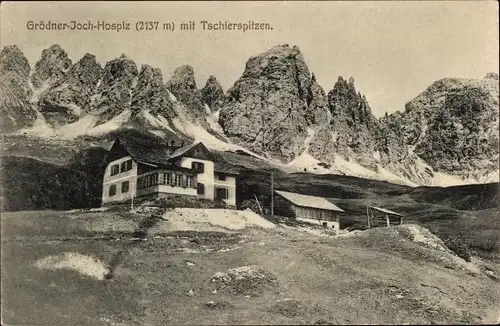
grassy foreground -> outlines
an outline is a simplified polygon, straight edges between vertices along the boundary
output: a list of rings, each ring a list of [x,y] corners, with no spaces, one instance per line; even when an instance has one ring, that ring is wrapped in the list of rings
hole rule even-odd
[[[496,275],[500,275],[500,266],[494,262],[474,260],[476,271],[451,263],[449,255],[426,247],[406,237],[396,228],[383,228],[360,232],[352,236],[339,237],[315,236],[288,228],[277,227],[272,229],[250,228],[230,232],[169,230],[169,224],[153,227],[144,240],[133,239],[141,218],[130,213],[106,212],[78,212],[70,214],[56,211],[2,213],[2,325],[103,325],[228,324],[438,324],[495,322],[500,312],[500,284]],[[67,252],[93,256],[106,266],[116,264],[112,278],[100,280],[71,270],[40,269],[35,264],[39,259]],[[243,266],[256,266],[262,273],[225,282],[214,274]]]

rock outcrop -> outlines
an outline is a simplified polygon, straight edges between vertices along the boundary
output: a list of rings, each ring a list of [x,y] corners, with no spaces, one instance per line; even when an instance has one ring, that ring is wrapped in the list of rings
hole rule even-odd
[[[30,66],[27,59],[17,46],[13,45],[4,47],[0,53],[0,129],[3,132],[10,132],[32,125],[36,119],[37,115],[34,105],[30,102],[33,93],[29,85]]]
[[[122,54],[119,58],[107,62],[104,68],[100,82],[94,95],[91,103],[92,111],[100,116],[98,124],[103,123],[123,112],[124,110],[129,109],[132,101],[133,90],[137,83],[138,70],[134,61]]]
[[[314,74],[312,74],[307,102],[307,107],[305,115],[306,120],[309,125],[327,125],[331,122],[332,116],[330,112],[326,95],[324,90],[317,82]]]
[[[53,126],[67,124],[75,121],[83,115],[90,111],[90,103],[98,82],[101,77],[102,68],[96,60],[95,56],[87,53],[75,64],[47,90],[42,93],[38,102],[39,109],[43,114],[47,122]]]
[[[210,107],[211,111],[215,111],[219,110],[222,106],[224,101],[224,92],[220,84],[214,76],[210,76],[207,81],[205,85],[201,90],[202,101]]]
[[[194,75],[194,70],[189,64],[176,68],[172,77],[166,84],[166,86],[174,96],[186,106],[189,114],[196,119],[200,120],[206,116],[207,112],[203,103],[201,91],[197,87]]]
[[[378,132],[378,121],[372,113],[367,100],[365,96],[356,91],[352,77],[347,81],[340,76],[333,88],[328,94],[328,106],[332,115],[331,128],[335,136],[336,150],[340,155],[356,159],[360,164],[375,170],[375,163],[373,154],[377,146],[375,138]]]
[[[49,48],[42,51],[41,58],[35,65],[31,78],[32,85],[36,89],[46,89],[61,79],[72,65],[72,61],[68,58],[67,54],[59,45],[55,44]]]
[[[313,74],[311,75],[303,57],[298,48],[285,45],[275,47],[264,53],[250,58],[242,76],[227,93],[225,104],[220,113],[219,121],[226,135],[234,141],[255,151],[289,162],[299,155],[308,146],[308,153],[325,162],[332,163],[337,152],[347,157],[353,157],[370,166],[374,165],[373,153],[376,146],[374,139],[378,129],[377,119],[373,116],[365,97],[355,91],[353,80],[348,83],[341,78],[327,96]]]
[[[498,74],[488,74],[485,78],[478,80],[474,79],[446,78],[435,82],[415,98],[407,103],[404,112],[396,112],[381,119],[382,130],[379,145],[382,161],[389,164],[396,161],[406,160],[410,157],[423,160],[435,171],[453,175],[463,179],[473,179],[485,182],[494,180],[494,175],[498,175],[499,152],[498,147],[499,129],[498,101],[499,93]],[[431,177],[432,173],[427,172],[427,177]]]
[[[141,70],[138,76],[138,80],[133,92],[133,98],[131,104],[131,110],[133,115],[134,115],[146,110],[150,113],[159,114],[167,118],[172,118],[176,116],[175,112],[173,111],[172,104],[168,91],[163,82],[163,77],[160,69],[152,67],[148,65],[142,65]]]
[[[247,63],[243,74],[227,92],[225,104],[220,112],[219,121],[226,135],[235,142],[259,153],[263,153],[275,158],[288,162],[303,151],[307,132],[308,123],[305,117],[310,93],[311,76],[300,51],[297,47],[283,45],[274,47],[266,52],[250,58]]]
[[[415,152],[437,171],[444,171],[448,173],[458,173],[466,177],[478,178],[498,168],[499,148],[499,117],[498,110],[499,104],[498,99],[499,93],[498,80],[486,78],[480,81],[474,81],[450,88],[440,110],[435,113],[420,141],[415,148]]]

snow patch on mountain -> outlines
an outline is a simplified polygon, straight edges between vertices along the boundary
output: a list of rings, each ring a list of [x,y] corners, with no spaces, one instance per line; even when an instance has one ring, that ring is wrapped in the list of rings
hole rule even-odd
[[[210,115],[211,114],[211,110],[209,106],[205,103],[204,102],[205,113],[206,111],[207,115]]]
[[[71,110],[73,115],[77,116],[81,116],[84,111],[76,104],[74,103],[69,103],[65,105],[65,107]]]
[[[40,97],[44,92],[48,90],[51,85],[50,80],[45,80],[39,88],[37,88],[32,84],[31,79],[28,79],[28,85],[31,90],[31,94],[30,101],[32,103],[36,103],[38,102]]]
[[[215,131],[220,135],[227,139],[224,134],[223,129],[220,125],[218,121],[218,118],[219,110],[218,110],[206,116],[206,120],[210,128]]]
[[[308,172],[318,174],[331,174],[335,172],[332,169],[322,166],[320,161],[315,158],[308,153],[304,152],[292,161],[286,165],[287,167],[297,171],[304,172]]]
[[[60,127],[54,130],[54,133],[57,138],[66,139],[72,139],[78,136],[87,134],[89,130],[93,128],[97,122],[99,118],[93,115],[86,115],[75,122]]]
[[[383,181],[387,181],[399,184],[407,185],[415,187],[419,186],[420,185],[406,178],[399,176],[396,174],[386,169],[379,165],[377,165],[378,173],[378,179]]]
[[[115,130],[119,128],[126,122],[130,119],[131,115],[131,111],[128,109],[118,115],[114,117],[108,121],[93,128],[89,130],[86,134],[91,135],[97,135],[109,132]]]
[[[231,151],[240,150],[246,150],[239,146],[229,143],[224,142],[208,132],[203,127],[181,118],[173,118],[172,121],[176,129],[182,133],[194,139],[195,142],[202,142],[209,147],[214,149],[226,151],[227,150]]]
[[[167,89],[169,97],[170,98],[172,102],[178,102],[178,101],[174,94],[171,93],[169,89],[168,91]]]
[[[166,129],[175,134],[176,133],[171,127],[167,119],[161,115],[158,114],[156,117],[151,114],[149,110],[146,110],[141,113],[144,117],[153,127]]]
[[[16,132],[16,134],[22,134],[35,135],[41,137],[54,137],[55,133],[53,129],[47,124],[44,117],[40,111],[36,110],[37,117],[32,126],[25,128],[23,128]]]

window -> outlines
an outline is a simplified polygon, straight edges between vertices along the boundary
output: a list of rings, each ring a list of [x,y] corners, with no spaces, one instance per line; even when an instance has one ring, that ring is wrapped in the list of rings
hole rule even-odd
[[[116,193],[116,185],[111,185],[109,188],[109,195],[110,197],[115,195]]]
[[[191,167],[191,169],[198,173],[204,173],[204,163],[196,162],[192,162]]]
[[[187,187],[192,188],[194,187],[194,180],[193,176],[187,176]]]
[[[219,200],[228,199],[228,190],[225,188],[216,188],[216,200]]]
[[[126,182],[123,182],[121,187],[122,191],[122,193],[127,193],[129,190],[129,181],[124,181]]]
[[[119,166],[120,165],[116,164],[112,166],[111,167],[111,172],[110,174],[111,176],[119,174]]]
[[[205,193],[205,189],[204,184],[200,183],[198,183],[197,186],[197,194],[200,195],[204,195]]]
[[[226,181],[226,175],[222,174],[219,174],[218,176],[218,180],[225,181]]]
[[[168,185],[172,185],[172,174],[170,173],[165,173],[165,183]]]
[[[182,186],[182,175],[180,174],[176,174],[175,177],[175,182],[174,186]]]
[[[132,160],[129,160],[122,162],[120,168],[120,170],[122,173],[128,171],[132,169]]]

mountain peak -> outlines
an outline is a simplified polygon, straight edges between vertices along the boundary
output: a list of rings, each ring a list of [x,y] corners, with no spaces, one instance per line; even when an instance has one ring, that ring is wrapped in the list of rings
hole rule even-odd
[[[224,99],[224,92],[221,85],[218,81],[215,76],[211,75],[207,80],[201,92],[203,102],[207,104],[211,109],[213,111],[217,111],[222,106]]]
[[[1,56],[14,55],[24,55],[17,45],[6,45],[8,46],[4,46],[0,53]]]
[[[16,74],[20,76],[24,79],[28,78],[31,69],[29,63],[27,59],[17,45],[10,45],[4,47],[0,53],[0,75],[8,74]]]
[[[306,113],[311,100],[311,75],[303,57],[300,53],[298,47],[291,47],[286,44],[274,46],[265,52],[252,56],[247,62],[243,74],[227,92],[226,101],[220,113],[219,120],[226,134],[236,142],[246,146],[259,153],[264,153],[286,161],[290,161],[304,150],[303,142],[307,137],[308,118],[306,120]]]
[[[33,74],[32,75],[32,83],[34,87],[39,88],[45,85],[44,83],[54,84],[63,77],[66,72],[71,66],[72,62],[65,51],[57,44],[55,44],[48,48],[43,50],[42,51],[41,57],[35,65]]]
[[[176,68],[172,77],[169,82],[173,85],[181,86],[187,89],[196,89],[197,87],[195,79],[195,76],[193,67],[189,65],[183,65]]]
[[[30,101],[32,93],[28,83],[31,68],[28,61],[19,48],[15,45],[10,45],[4,47],[0,53],[0,130],[7,132],[13,131],[33,124],[37,115]]]
[[[183,65],[176,68],[170,80],[166,84],[166,86],[174,96],[182,101],[188,109],[190,113],[194,115],[195,119],[202,118],[204,119],[206,112],[205,107],[203,103],[201,91],[197,87],[193,67],[189,65]]]
[[[176,115],[172,108],[172,103],[169,96],[168,91],[163,82],[163,76],[160,69],[147,64],[142,64],[136,85],[133,91],[133,95],[131,105],[132,114],[137,115],[138,113],[147,111],[152,114],[161,115],[165,118],[172,118]]]
[[[498,81],[500,78],[499,79],[499,74],[494,72],[489,72],[489,74],[488,72],[484,78],[487,79],[493,79]]]

